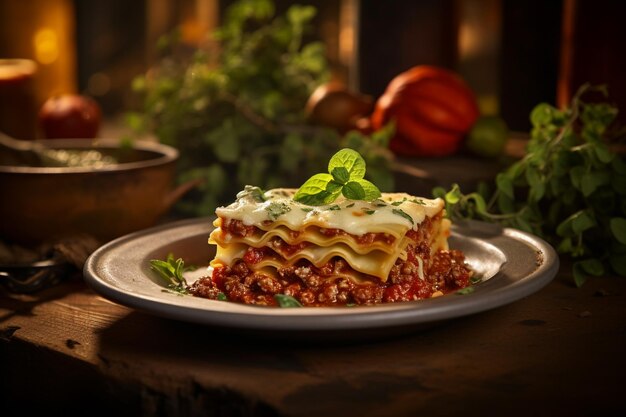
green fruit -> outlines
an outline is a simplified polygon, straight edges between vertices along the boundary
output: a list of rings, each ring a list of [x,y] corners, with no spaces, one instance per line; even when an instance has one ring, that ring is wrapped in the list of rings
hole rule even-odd
[[[468,134],[466,142],[466,148],[475,155],[492,158],[500,155],[503,151],[507,140],[508,132],[508,128],[504,120],[497,116],[482,116],[476,122]]]

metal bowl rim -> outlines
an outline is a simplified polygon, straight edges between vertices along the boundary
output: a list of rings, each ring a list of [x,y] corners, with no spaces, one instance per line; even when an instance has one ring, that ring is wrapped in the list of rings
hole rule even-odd
[[[152,152],[159,154],[157,157],[144,160],[117,164],[97,168],[91,167],[41,167],[19,166],[6,166],[0,165],[0,174],[23,174],[27,175],[50,174],[67,174],[82,173],[105,172],[117,172],[140,169],[168,164],[177,160],[179,156],[179,151],[170,146],[156,142],[142,140],[132,141],[132,148],[136,150]],[[75,148],[96,149],[113,149],[118,147],[122,141],[118,139],[103,138],[91,139],[49,139],[37,141],[52,149]]]

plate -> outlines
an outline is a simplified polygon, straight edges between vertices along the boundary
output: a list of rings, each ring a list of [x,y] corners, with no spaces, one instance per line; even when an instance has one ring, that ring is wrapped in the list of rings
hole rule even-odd
[[[100,295],[117,303],[163,317],[221,327],[261,331],[317,332],[355,330],[377,330],[430,324],[473,314],[506,305],[536,292],[552,280],[558,269],[559,259],[551,246],[535,236],[513,229],[502,228],[482,222],[469,222],[461,226],[453,226],[449,247],[464,251],[467,261],[482,280],[462,295],[455,293],[432,299],[369,306],[281,308],[245,305],[176,294],[166,290],[150,267],[150,259],[164,259],[170,253],[185,260],[186,265],[195,265],[199,268],[186,278],[191,282],[203,274],[215,252],[206,241],[213,228],[211,218],[201,218],[172,223],[124,236],[101,247],[90,256],[84,267],[84,275],[87,282]]]

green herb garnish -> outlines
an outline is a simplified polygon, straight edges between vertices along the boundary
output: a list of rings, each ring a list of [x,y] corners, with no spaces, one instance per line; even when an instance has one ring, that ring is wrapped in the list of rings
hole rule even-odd
[[[396,207],[407,201],[409,201],[413,203],[421,205],[425,205],[426,204],[423,200],[419,199],[409,199],[405,197],[400,201],[396,201],[391,203],[391,205],[396,206]]]
[[[310,207],[304,207],[306,208],[301,208],[302,211],[307,213],[312,211],[315,209]]]
[[[411,224],[412,225],[414,225],[414,221],[412,217],[401,209],[394,208],[393,210],[392,208],[392,213],[402,217],[408,220]]]
[[[302,304],[293,297],[288,295],[282,294],[276,294],[275,293],[274,298],[278,304],[281,308],[291,308],[302,307]]]
[[[183,275],[183,274],[186,269],[182,258],[175,259],[172,253],[167,255],[166,260],[150,260],[151,269],[157,272],[159,277],[161,277],[168,289],[181,294],[187,294],[187,283]]]
[[[291,211],[291,207],[285,203],[281,202],[272,202],[264,209],[268,212],[268,216],[273,220],[277,220],[280,216],[285,214],[290,211]]]
[[[445,199],[447,213],[452,219],[476,218],[529,232],[548,240],[559,252],[573,257],[573,275],[576,285],[581,286],[589,276],[601,276],[611,269],[619,275],[626,276],[626,161],[608,147],[608,141],[616,132],[609,129],[619,110],[607,103],[589,103],[581,100],[585,93],[595,91],[607,95],[606,88],[583,85],[573,98],[570,107],[560,110],[546,103],[540,104],[532,110],[530,117],[533,127],[525,156],[497,175],[493,193],[483,184],[475,193],[463,194],[457,184],[447,191],[439,187],[432,191],[434,195]]]
[[[346,199],[371,201],[381,196],[380,190],[372,183],[364,179],[366,171],[366,163],[359,153],[349,148],[344,148],[331,157],[328,166],[328,174],[317,174],[308,179],[300,188],[294,196],[294,200],[304,204],[315,206],[329,204],[336,200],[341,193]]]
[[[255,186],[245,185],[244,190],[240,191],[236,196],[237,199],[242,199],[249,198],[256,202],[262,203],[268,200],[265,198],[264,191],[260,188]]]
[[[455,294],[460,295],[465,295],[473,293],[475,290],[476,289],[472,286],[468,286],[455,292]]]
[[[219,292],[217,296],[217,300],[220,301],[228,301],[228,297],[222,292]]]
[[[369,215],[373,215],[376,211],[377,210],[374,210],[366,208],[362,208],[362,211],[367,214]]]
[[[340,206],[336,205],[333,205],[329,207],[328,206],[328,210],[333,211],[341,210]]]

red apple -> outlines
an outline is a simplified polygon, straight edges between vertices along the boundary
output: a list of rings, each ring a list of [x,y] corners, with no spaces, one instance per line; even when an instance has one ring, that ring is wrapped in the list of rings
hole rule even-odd
[[[50,97],[43,105],[38,116],[39,124],[45,138],[53,139],[60,138],[95,138],[99,131],[101,120],[101,111],[97,102],[86,96],[71,94]]]

